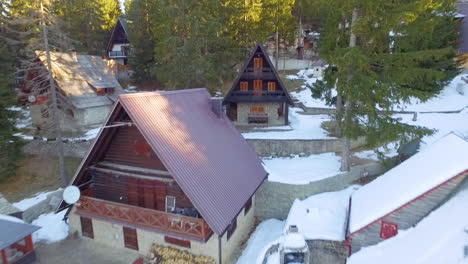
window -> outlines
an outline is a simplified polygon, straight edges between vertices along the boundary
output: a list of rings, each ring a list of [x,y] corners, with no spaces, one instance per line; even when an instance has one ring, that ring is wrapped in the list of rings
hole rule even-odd
[[[254,91],[262,91],[262,80],[254,80]]]
[[[276,82],[268,82],[268,90],[269,92],[273,92],[276,91]]]
[[[173,212],[175,210],[176,204],[176,198],[172,196],[166,196],[166,212]]]
[[[254,58],[254,71],[262,71],[263,65],[263,58],[259,57],[260,58]]]
[[[108,95],[114,94],[114,88],[96,88],[95,90],[98,95],[101,96],[108,94],[110,94]]]
[[[244,215],[246,215],[250,210],[252,206],[252,197],[250,197],[246,203],[244,209],[245,207],[244,211]]]
[[[124,241],[125,247],[136,250],[138,250],[138,242],[136,229],[131,228],[127,227],[123,227]]]
[[[93,228],[92,221],[91,219],[83,217],[80,217],[81,226],[82,234],[82,235],[90,238],[94,238]]]
[[[263,106],[251,106],[250,109],[250,113],[258,114],[262,114],[265,113],[265,107]]]
[[[384,239],[387,239],[392,237],[398,234],[398,225],[395,223],[388,222],[384,221],[382,221],[381,226],[380,237]]]
[[[237,226],[237,216],[231,223],[227,229],[227,240],[229,240],[232,235],[235,231]]]
[[[248,91],[248,82],[244,81],[242,82],[240,82],[240,91]]]
[[[166,243],[172,244],[183,247],[190,248],[191,246],[191,242],[189,240],[185,240],[172,237],[168,236],[165,236],[164,239]]]

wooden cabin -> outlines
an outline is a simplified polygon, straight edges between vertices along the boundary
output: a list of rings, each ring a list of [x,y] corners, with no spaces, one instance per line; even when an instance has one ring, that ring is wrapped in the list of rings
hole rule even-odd
[[[35,263],[36,257],[32,237],[32,233],[40,229],[40,227],[28,224],[15,217],[0,214],[0,264],[24,264]]]
[[[443,203],[456,192],[468,176],[468,142],[453,134],[449,134],[421,151],[354,193],[350,200],[350,210],[346,241],[350,254],[358,251],[363,247],[372,245],[397,235],[400,230],[404,230],[414,226],[432,211]]]
[[[206,88],[174,91],[140,93],[121,95],[119,100],[88,154],[79,168],[72,182],[81,189],[81,197],[77,205],[69,208],[70,228],[83,236],[112,246],[136,250],[146,255],[154,243],[186,250],[193,254],[212,257],[218,263],[228,263],[236,249],[247,236],[254,223],[255,192],[267,176],[260,160],[222,111],[222,98],[211,98]],[[241,162],[243,166],[236,165],[233,160]],[[62,202],[60,211],[67,206]]]
[[[288,125],[288,105],[292,106],[293,102],[287,90],[264,49],[261,44],[257,44],[254,48],[249,58],[245,63],[239,75],[224,100],[228,117],[233,121],[235,125],[268,126],[275,126]]]
[[[75,52],[50,52],[52,65],[51,64],[52,76],[58,89],[57,95],[61,104],[59,113],[66,124],[62,129],[69,130],[85,130],[102,124],[106,119],[119,95],[124,92],[119,83],[101,57],[79,54]],[[40,129],[49,127],[52,120],[52,116],[49,112],[50,106],[49,99],[47,95],[50,85],[48,79],[48,71],[46,67],[46,56],[44,52],[37,52],[38,57],[30,63],[30,69],[26,72],[24,82],[19,93],[19,102],[31,104],[30,109],[33,126]],[[33,101],[27,101],[32,97]]]
[[[129,52],[130,44],[128,38],[128,30],[127,21],[123,18],[119,18],[116,23],[113,29],[112,34],[106,49],[106,54],[107,58],[116,60],[115,61],[119,64],[123,65],[127,65],[128,63],[127,57]]]

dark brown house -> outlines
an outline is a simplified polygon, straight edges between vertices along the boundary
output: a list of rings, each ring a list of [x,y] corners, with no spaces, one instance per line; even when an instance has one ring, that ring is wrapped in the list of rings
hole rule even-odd
[[[293,105],[293,102],[286,88],[280,78],[262,45],[258,43],[254,48],[249,58],[245,63],[239,75],[235,81],[231,89],[226,96],[224,102],[229,118],[237,125],[269,125],[276,126],[288,124],[288,105]]]
[[[123,18],[119,18],[116,23],[112,32],[110,40],[106,49],[106,55],[109,59],[113,59],[120,64],[127,65],[127,58],[129,50],[129,46],[130,46],[128,38],[128,33],[127,21]]]
[[[109,245],[137,250],[147,255],[153,243],[171,246],[189,251],[194,254],[210,256],[218,263],[227,263],[231,258],[235,249],[247,236],[254,223],[255,192],[267,176],[260,160],[222,111],[222,98],[211,98],[206,88],[175,91],[141,93],[121,95],[96,141],[75,175],[72,184],[79,187],[82,195],[79,202],[69,213],[70,227],[84,236]],[[66,207],[62,202],[61,209]]]

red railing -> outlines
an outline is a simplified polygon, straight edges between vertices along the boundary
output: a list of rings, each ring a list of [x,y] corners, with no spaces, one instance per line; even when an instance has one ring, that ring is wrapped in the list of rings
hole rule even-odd
[[[212,231],[203,219],[196,218],[143,208],[125,204],[102,200],[86,196],[82,196],[77,207],[78,212],[127,223],[143,227],[176,234],[202,240],[206,240],[212,233]]]

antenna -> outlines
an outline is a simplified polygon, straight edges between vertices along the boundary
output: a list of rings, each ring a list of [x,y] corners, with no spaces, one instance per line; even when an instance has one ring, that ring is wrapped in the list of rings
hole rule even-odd
[[[66,187],[63,193],[63,200],[68,204],[73,204],[77,203],[80,197],[80,191],[78,187],[72,185],[67,187]]]

